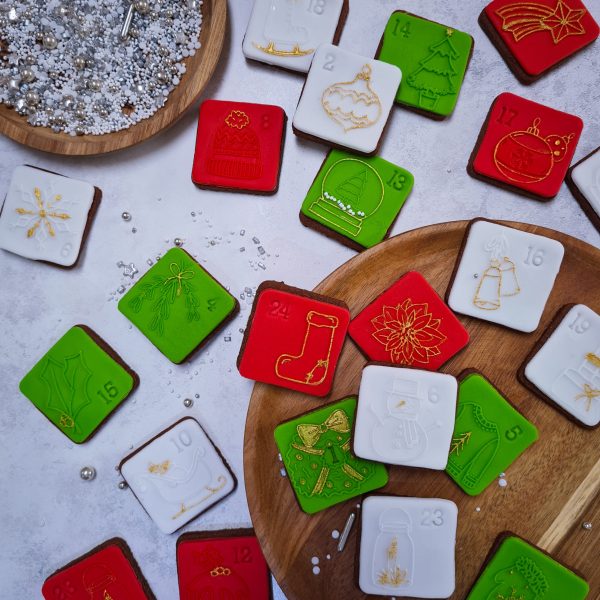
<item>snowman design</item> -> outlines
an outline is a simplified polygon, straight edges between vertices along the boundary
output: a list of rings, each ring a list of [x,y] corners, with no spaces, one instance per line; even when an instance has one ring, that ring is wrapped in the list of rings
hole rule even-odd
[[[375,451],[381,456],[399,462],[411,462],[421,457],[427,449],[428,443],[428,432],[441,426],[441,422],[433,420],[425,426],[422,424],[424,420],[423,403],[428,402],[435,402],[437,398],[434,388],[430,389],[427,400],[423,397],[425,390],[421,390],[418,382],[404,379],[395,379],[392,384],[392,388],[386,396],[380,398],[371,405],[371,409],[375,414],[379,423],[372,429],[372,444]]]

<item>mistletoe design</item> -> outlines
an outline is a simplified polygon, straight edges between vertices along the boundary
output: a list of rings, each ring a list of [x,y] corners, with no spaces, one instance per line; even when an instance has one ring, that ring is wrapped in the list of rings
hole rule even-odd
[[[140,284],[141,293],[130,301],[130,306],[134,312],[139,313],[146,302],[152,302],[151,309],[153,317],[149,326],[150,330],[155,331],[162,336],[164,332],[165,322],[169,319],[172,307],[175,303],[184,301],[186,310],[186,317],[188,322],[199,321],[201,317],[199,312],[200,302],[195,289],[189,281],[194,277],[195,272],[182,261],[178,263],[173,262],[169,266],[170,275],[166,278],[156,275],[149,282]]]

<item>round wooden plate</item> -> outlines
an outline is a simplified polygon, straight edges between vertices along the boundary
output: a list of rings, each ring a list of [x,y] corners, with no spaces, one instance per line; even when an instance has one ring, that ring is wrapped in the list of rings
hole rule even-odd
[[[515,376],[520,365],[560,307],[571,302],[583,303],[600,312],[600,250],[564,234],[533,225],[506,223],[513,227],[559,240],[565,247],[565,258],[537,332],[527,335],[467,317],[460,317],[472,338],[466,349],[444,366],[443,371],[455,374],[470,367],[481,370],[539,430],[540,438],[507,471],[508,486],[504,489],[493,483],[479,496],[469,497],[443,472],[391,466],[389,484],[377,493],[452,499],[459,507],[456,553],[456,589],[452,598],[465,599],[497,534],[508,529],[541,546],[559,560],[581,571],[591,584],[590,598],[600,598],[600,571],[596,562],[600,538],[600,430],[587,430],[576,425],[521,385]],[[283,476],[272,431],[279,423],[323,404],[319,399],[263,384],[256,384],[251,398],[246,425],[244,447],[245,484],[253,524],[268,563],[281,588],[290,599],[343,599],[367,597],[358,588],[355,569],[359,522],[357,518],[344,551],[339,553],[331,531],[342,530],[351,512],[359,512],[360,497],[310,516],[300,510],[287,477]],[[399,235],[355,257],[327,277],[314,291],[341,299],[347,303],[353,317],[406,271],[420,271],[440,295],[444,296],[468,222],[454,222],[426,227]],[[357,392],[365,358],[347,337],[339,363],[329,402]],[[312,557],[319,557],[320,574],[313,574]],[[592,531],[584,530],[580,524],[585,520],[595,522]]]
[[[10,138],[29,147],[56,154],[69,155],[97,155],[114,151],[129,147],[146,140],[175,123],[198,98],[212,76],[221,52],[226,28],[227,10],[227,0],[203,0],[202,9],[203,20],[200,37],[201,47],[194,56],[185,60],[186,72],[181,79],[180,83],[169,96],[167,103],[151,117],[121,131],[100,135],[87,135],[74,137],[64,133],[54,133],[50,128],[30,126],[25,117],[19,115],[12,109],[0,104],[0,132]]]

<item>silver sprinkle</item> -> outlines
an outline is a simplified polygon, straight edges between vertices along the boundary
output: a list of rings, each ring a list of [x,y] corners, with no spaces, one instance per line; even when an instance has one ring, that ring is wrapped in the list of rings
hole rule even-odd
[[[90,481],[94,479],[96,475],[96,471],[94,467],[86,466],[80,469],[80,476],[82,480],[86,481]]]
[[[266,265],[262,262],[258,262],[258,268],[259,266],[262,270],[266,270]]]
[[[120,481],[118,484],[118,488],[121,490],[123,490],[127,488],[128,486],[128,484],[124,481]]]
[[[258,249],[257,249],[260,255],[264,255],[266,252],[264,248],[265,247],[259,246]]]
[[[252,241],[256,244],[260,244],[260,241],[255,235],[252,239]]]
[[[131,219],[131,215],[129,212],[125,211],[123,212],[122,212],[121,216],[124,221],[130,221]]]
[[[180,247],[183,245],[183,240],[180,238],[175,238],[174,241],[175,246]]]
[[[341,535],[339,539],[338,546],[337,545],[338,552],[342,552],[344,549],[348,538],[356,517],[356,515],[354,512],[349,515]]]
[[[183,404],[186,408],[190,408],[192,407],[194,403],[192,399],[188,398],[186,398],[185,400],[184,398]]]
[[[592,522],[586,521],[582,523],[582,527],[584,530],[588,530],[588,531],[592,529]]]
[[[117,290],[117,291],[119,294],[123,294],[124,293],[126,289],[124,285],[121,285]]]

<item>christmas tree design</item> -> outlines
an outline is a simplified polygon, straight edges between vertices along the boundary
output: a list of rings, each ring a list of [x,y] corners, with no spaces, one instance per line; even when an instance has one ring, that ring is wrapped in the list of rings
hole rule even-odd
[[[456,87],[453,80],[457,73],[454,63],[459,58],[459,54],[454,47],[451,41],[453,30],[447,28],[445,38],[439,42],[429,47],[430,54],[420,61],[419,66],[407,79],[407,84],[419,91],[419,106],[431,110],[435,107],[440,96],[456,94]]]
[[[353,175],[335,188],[335,193],[338,198],[351,204],[351,208],[353,208],[352,203],[356,206],[356,203],[360,202],[363,193],[367,178],[366,168],[363,167],[360,171]]]

